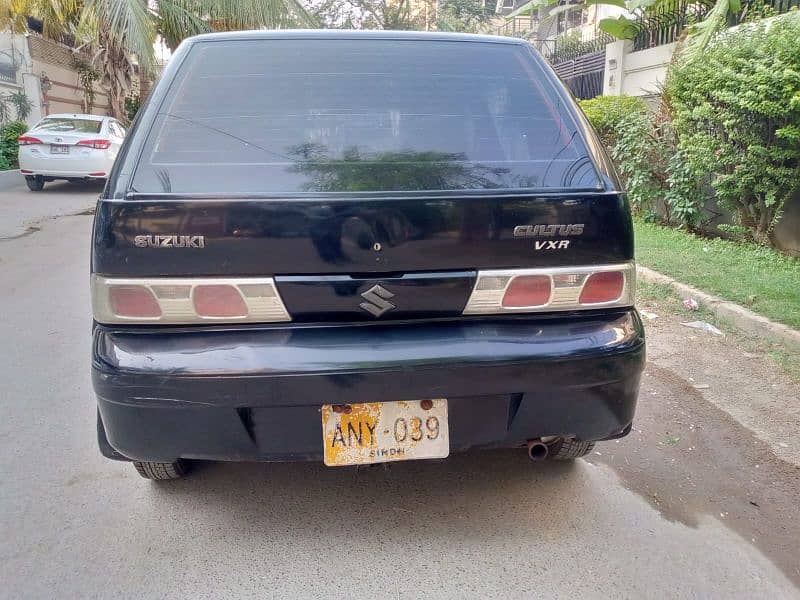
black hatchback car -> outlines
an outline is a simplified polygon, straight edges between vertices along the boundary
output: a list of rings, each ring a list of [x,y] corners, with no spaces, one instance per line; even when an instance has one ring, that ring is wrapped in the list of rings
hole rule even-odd
[[[622,437],[630,431],[645,357],[644,329],[634,306],[633,234],[627,203],[606,156],[572,98],[537,53],[525,41],[484,36],[398,32],[260,31],[205,35],[186,40],[175,53],[126,140],[96,211],[91,271],[94,318],[93,381],[98,403],[98,437],[104,456],[132,462],[143,477],[165,479],[183,475],[188,459],[247,461],[323,460],[329,466],[443,457],[470,448],[521,447],[534,459],[573,459],[590,451],[595,441]]]

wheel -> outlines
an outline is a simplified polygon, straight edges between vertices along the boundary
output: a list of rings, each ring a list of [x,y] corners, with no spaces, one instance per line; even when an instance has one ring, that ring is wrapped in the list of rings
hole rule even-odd
[[[140,476],[147,479],[156,480],[169,480],[178,479],[184,476],[188,471],[187,465],[184,461],[180,460],[175,462],[170,463],[150,462],[134,461],[133,464]]]
[[[44,186],[44,179],[41,175],[32,176],[26,177],[26,183],[28,187],[32,191],[41,191]]]
[[[555,460],[571,460],[582,457],[590,453],[595,446],[595,442],[591,442],[579,441],[571,439],[558,439],[550,448],[548,458]]]

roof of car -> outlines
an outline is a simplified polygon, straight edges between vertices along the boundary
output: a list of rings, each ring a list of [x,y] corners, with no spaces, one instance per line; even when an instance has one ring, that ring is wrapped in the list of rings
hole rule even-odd
[[[350,30],[330,29],[316,30],[294,29],[284,30],[260,30],[238,31],[202,34],[188,38],[188,42],[231,40],[278,39],[382,39],[405,40],[431,40],[457,42],[475,42],[513,44],[519,45],[527,43],[520,38],[486,35],[444,32],[404,31],[380,30]]]

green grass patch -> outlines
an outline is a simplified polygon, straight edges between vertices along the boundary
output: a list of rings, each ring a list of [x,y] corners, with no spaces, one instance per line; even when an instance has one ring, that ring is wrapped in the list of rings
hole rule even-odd
[[[637,282],[637,307],[657,314],[663,319],[668,313],[677,316],[681,322],[702,320],[708,322],[722,330],[728,337],[736,342],[741,350],[761,356],[795,380],[800,383],[800,353],[779,342],[772,342],[740,330],[730,322],[717,316],[701,304],[697,310],[686,309],[682,304],[682,300],[670,286],[664,284],[648,282],[640,278]]]
[[[718,239],[702,238],[680,230],[634,220],[636,240],[636,260],[642,265],[730,301],[749,307],[752,311],[800,330],[800,260],[761,246]]]

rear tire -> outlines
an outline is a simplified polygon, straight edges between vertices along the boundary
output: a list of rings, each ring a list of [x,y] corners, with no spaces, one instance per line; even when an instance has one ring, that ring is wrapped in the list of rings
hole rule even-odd
[[[41,175],[26,177],[26,183],[30,191],[41,191],[44,186],[44,179]]]
[[[156,480],[172,480],[182,478],[188,471],[187,464],[181,460],[169,463],[134,461],[133,464],[140,476],[147,479]]]
[[[550,448],[549,458],[556,460],[573,460],[584,456],[590,453],[595,446],[595,442],[579,441],[572,439],[560,439],[553,444]]]

